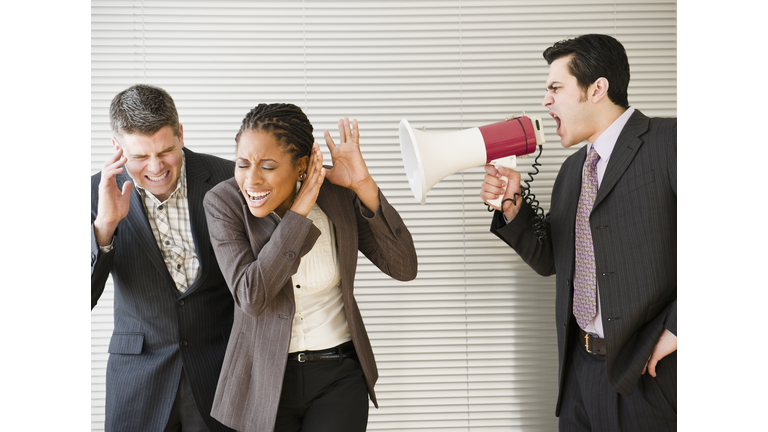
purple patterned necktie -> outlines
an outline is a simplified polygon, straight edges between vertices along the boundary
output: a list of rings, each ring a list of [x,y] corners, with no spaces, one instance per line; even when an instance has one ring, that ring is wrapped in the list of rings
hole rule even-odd
[[[596,275],[594,251],[589,221],[589,217],[594,203],[598,188],[596,164],[600,157],[593,147],[589,151],[583,172],[582,187],[577,210],[575,225],[575,266],[573,312],[580,327],[584,330],[596,314]]]

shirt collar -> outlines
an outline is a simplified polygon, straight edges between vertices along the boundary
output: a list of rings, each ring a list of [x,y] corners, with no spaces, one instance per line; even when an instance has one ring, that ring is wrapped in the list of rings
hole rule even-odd
[[[634,108],[630,106],[624,113],[620,116],[598,137],[594,143],[588,143],[588,150],[593,146],[600,156],[600,159],[606,163],[610,157],[614,147],[621,132],[629,119],[634,112]]]

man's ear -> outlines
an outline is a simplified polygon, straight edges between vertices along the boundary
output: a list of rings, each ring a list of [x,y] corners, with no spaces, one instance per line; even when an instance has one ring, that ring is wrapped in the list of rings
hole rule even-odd
[[[608,87],[609,89],[609,83],[607,79],[603,77],[596,80],[590,87],[590,99],[593,103],[597,103],[603,99],[607,97]]]
[[[178,132],[178,136],[180,144],[180,148],[182,148],[184,147],[183,134],[183,127],[181,123],[179,123]]]
[[[113,146],[115,150],[116,151],[120,149],[120,146],[115,137],[112,137],[111,141]]]

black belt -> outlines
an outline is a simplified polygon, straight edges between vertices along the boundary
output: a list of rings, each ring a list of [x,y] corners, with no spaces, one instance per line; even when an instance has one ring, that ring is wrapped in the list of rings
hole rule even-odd
[[[288,360],[301,362],[325,360],[336,360],[340,362],[345,358],[357,358],[353,343],[350,341],[336,347],[317,351],[309,351],[290,353],[288,355]]]
[[[581,329],[579,329],[579,343],[582,344],[588,353],[598,355],[605,355],[606,353],[605,343],[604,339],[593,336]]]

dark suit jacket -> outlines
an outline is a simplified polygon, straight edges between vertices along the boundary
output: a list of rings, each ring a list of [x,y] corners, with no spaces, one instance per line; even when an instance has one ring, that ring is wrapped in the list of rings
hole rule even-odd
[[[291,276],[296,273],[302,257],[310,251],[320,234],[310,219],[289,210],[279,223],[270,216],[259,218],[252,215],[234,178],[218,185],[206,195],[205,206],[213,246],[236,303],[234,326],[221,374],[211,415],[223,423],[244,432],[265,432],[273,430],[285,371],[295,309]],[[341,274],[341,287],[345,313],[353,343],[363,371],[371,399],[376,404],[374,387],[378,374],[371,346],[353,293],[358,250],[387,275],[402,281],[415,279],[417,271],[417,258],[411,235],[399,215],[380,192],[381,205],[374,214],[367,210],[352,191],[324,180],[316,202],[334,224]]]
[[[98,206],[98,191],[101,173],[92,176],[91,250],[92,310],[102,293],[107,277],[111,272],[114,282],[114,330],[109,347],[106,381],[106,431],[162,431],[166,425],[178,388],[183,367],[199,410],[211,431],[230,431],[210,416],[215,388],[232,324],[234,304],[218,265],[211,246],[202,202],[205,195],[213,186],[233,175],[235,163],[220,158],[195,153],[184,147],[191,228],[201,269],[199,277],[183,295],[179,293],[168,271],[145,214],[139,193],[134,186],[132,193],[129,214],[119,224],[115,234],[114,249],[106,254],[100,252],[92,229]],[[129,177],[125,172],[117,176],[117,186],[120,190]]]
[[[677,276],[676,119],[649,118],[636,110],[619,135],[596,197],[590,219],[607,352],[606,365],[609,382],[617,392],[626,395],[633,392],[646,362],[665,328],[677,335]],[[540,275],[556,274],[556,317],[559,357],[560,394],[557,405],[558,416],[568,348],[576,341],[577,324],[572,320],[573,284],[575,257],[575,218],[581,186],[582,170],[586,155],[586,145],[564,161],[553,188],[551,210],[545,219],[550,232],[547,244],[539,244],[531,229],[534,212],[525,204],[515,219],[506,226],[500,212],[495,212],[491,231],[505,241]],[[676,370],[673,376],[656,377],[675,387]]]

